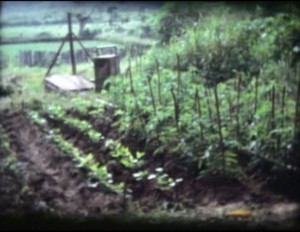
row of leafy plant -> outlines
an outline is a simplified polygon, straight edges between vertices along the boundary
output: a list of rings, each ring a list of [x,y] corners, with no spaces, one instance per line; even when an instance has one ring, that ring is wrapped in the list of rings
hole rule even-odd
[[[0,169],[0,173],[3,171],[11,170],[15,170],[15,168],[17,164],[17,160],[14,153],[12,152],[10,142],[5,130],[1,124],[0,125],[0,153],[2,157],[1,162]]]
[[[128,148],[123,146],[120,142],[111,139],[107,139],[104,145],[111,149],[111,153],[112,157],[119,159],[121,164],[130,169],[135,169],[143,166],[145,162],[143,158],[145,154],[144,152],[137,152],[134,156]],[[143,170],[136,172],[132,174],[135,180],[140,181],[144,180],[145,181],[149,181],[153,180],[156,187],[162,190],[169,190],[176,186],[176,185],[184,180],[182,178],[178,178],[174,179],[166,173],[162,167],[157,167],[154,173],[147,170]]]
[[[111,156],[119,160],[120,163],[125,167],[131,169],[136,169],[141,167],[145,164],[145,160],[143,160],[145,153],[143,152],[136,152],[135,155],[132,154],[128,147],[123,146],[120,142],[110,139],[105,139],[105,146],[110,148]],[[133,173],[133,177],[138,181],[145,180],[154,180],[157,188],[164,190],[170,189],[174,187],[184,179],[180,178],[175,179],[170,176],[164,172],[163,168],[158,167],[154,173],[149,173],[149,171],[145,170]],[[71,100],[73,108],[82,113],[91,115],[95,118],[100,117],[103,112],[104,114],[104,106],[107,106],[116,108],[116,106],[100,99],[96,100],[96,101],[84,99],[85,98],[76,97]]]
[[[157,168],[155,173],[151,173],[146,170],[141,170],[145,160],[143,160],[144,156],[144,152],[137,152],[134,154],[130,151],[128,147],[123,146],[120,142],[111,139],[107,139],[101,136],[105,142],[104,141],[104,145],[110,149],[110,153],[113,158],[111,159],[116,159],[124,168],[130,170],[130,173],[132,173],[132,177],[137,181],[149,181],[154,182],[156,187],[162,190],[168,190],[174,187],[184,179],[179,178],[175,179],[173,178],[163,171],[163,168]],[[72,143],[65,141],[61,135],[59,129],[54,129],[49,132],[56,143],[61,149],[65,153],[73,156],[78,163],[77,167],[84,167],[91,170],[92,175],[104,182],[107,186],[114,190],[121,191],[125,187],[124,182],[120,182],[117,186],[112,185],[112,175],[107,170],[107,164],[99,165],[95,159],[93,152],[86,155],[82,155],[78,148],[74,147]],[[48,122],[43,118],[41,117],[37,111],[30,111],[30,116],[32,120],[36,123],[40,125],[44,125]],[[128,187],[126,185],[126,191],[130,191]],[[134,171],[137,169],[142,171]],[[63,109],[58,110],[63,112]],[[53,106],[51,109],[54,110]]]
[[[57,104],[52,104],[44,107],[45,111],[49,114],[50,118],[61,120],[62,120],[64,124],[68,125],[77,129],[81,132],[87,135],[91,140],[92,141],[96,143],[103,139],[103,136],[99,132],[95,130],[89,122],[68,116],[62,106]]]
[[[56,143],[63,153],[72,156],[77,163],[77,167],[79,168],[83,167],[90,171],[90,174],[98,179],[108,187],[113,190],[119,192],[123,192],[124,183],[117,184],[113,183],[112,176],[107,170],[106,165],[102,165],[95,161],[94,155],[93,153],[85,154],[76,147],[71,143],[67,141],[61,136],[59,127],[48,131],[54,142]],[[37,111],[31,110],[29,114],[30,119],[36,124],[43,127],[47,124],[47,120],[40,116],[40,115]]]

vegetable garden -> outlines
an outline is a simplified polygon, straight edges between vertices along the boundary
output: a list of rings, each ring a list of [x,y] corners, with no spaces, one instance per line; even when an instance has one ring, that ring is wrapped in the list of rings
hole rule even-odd
[[[1,163],[1,172],[22,176],[23,185],[17,200],[22,204],[29,202],[29,208],[43,212],[49,212],[60,215],[78,215],[82,217],[97,217],[103,214],[148,215],[152,213],[162,218],[168,214],[184,217],[187,213],[206,221],[210,218],[203,208],[216,209],[223,206],[221,214],[213,213],[212,218],[232,217],[231,210],[237,208],[246,208],[246,216],[240,223],[262,224],[270,219],[276,227],[276,222],[284,218],[283,212],[293,217],[286,205],[279,213],[271,210],[274,205],[283,203],[292,204],[299,200],[300,136],[300,66],[297,62],[297,39],[295,34],[300,31],[300,25],[297,16],[280,13],[255,19],[233,15],[228,8],[222,7],[205,14],[200,8],[196,8],[199,17],[192,26],[183,20],[184,12],[176,14],[182,26],[182,31],[177,31],[168,39],[162,36],[161,45],[152,46],[144,55],[133,57],[126,56],[122,61],[122,73],[118,76],[111,77],[105,81],[106,88],[98,94],[88,92],[64,94],[43,93],[43,99],[26,99],[26,91],[20,96],[15,93],[11,99],[11,107],[0,112],[1,139],[0,143]],[[176,12],[177,4],[169,3],[160,10],[158,31],[164,32],[168,17]],[[0,208],[6,210],[15,206],[0,202]],[[177,25],[168,25],[174,29]],[[232,203],[232,208],[225,208]]]

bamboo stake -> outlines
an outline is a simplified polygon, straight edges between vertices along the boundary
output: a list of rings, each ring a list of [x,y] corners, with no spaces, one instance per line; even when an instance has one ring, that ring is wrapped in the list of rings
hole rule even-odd
[[[237,128],[236,127],[237,131],[237,138],[239,138],[240,134],[240,124],[239,120],[240,106],[239,108],[240,102],[240,97],[241,87],[240,89],[241,83],[241,76],[240,73],[238,77],[237,90],[237,112],[236,116]]]
[[[131,61],[129,58],[129,71],[128,75],[129,73],[130,85],[131,92],[135,97],[135,92],[133,84],[132,71],[131,65]]]
[[[178,101],[177,101],[175,93],[173,87],[171,89],[171,93],[173,98],[174,106],[174,112],[175,120],[176,124],[177,132],[179,132],[179,110]]]
[[[156,58],[156,67],[158,79],[158,84],[157,82],[158,86],[158,96],[159,104],[162,104],[161,91],[161,81],[159,67],[160,67],[159,62]]]
[[[131,60],[129,58],[129,67],[128,72],[130,80],[130,91],[132,95],[135,100],[135,105],[138,116],[139,121],[140,120],[142,127],[143,130],[146,135],[145,124],[145,123],[143,119],[142,120],[141,112],[138,102],[135,90],[134,89],[132,74],[131,64]]]
[[[281,107],[281,128],[285,127],[284,126],[284,121],[285,117],[284,119],[285,113],[285,97],[286,87],[284,84],[282,91]],[[281,137],[282,136],[278,135],[277,142],[277,149],[279,150],[281,147]],[[287,160],[285,158],[284,160],[285,164]]]
[[[295,112],[295,137],[300,130],[299,129],[299,127],[300,125],[298,125],[300,120],[300,77],[298,81],[297,95],[296,99]]]
[[[255,99],[254,112],[254,116],[256,114],[258,102],[258,75],[256,75],[255,78]]]
[[[272,91],[272,104],[271,119],[271,130],[274,130],[275,128],[275,87],[273,84]]]
[[[200,120],[201,120],[202,113],[201,110],[201,104],[199,94],[198,88],[196,88],[195,97],[195,104],[199,119],[200,127],[200,134],[202,142],[204,140],[203,127],[203,126]]]
[[[284,127],[284,123],[285,109],[285,100],[286,90],[286,86],[284,85],[282,92],[282,97],[281,104],[282,102],[281,107],[281,114],[282,116],[281,125],[282,129]]]
[[[221,119],[220,115],[219,106],[219,102],[217,88],[217,84],[214,88],[215,101],[217,113],[218,130],[219,132],[220,144],[222,159],[222,168],[225,168],[225,164],[224,149],[224,145],[222,131]]]
[[[126,73],[121,76],[122,78],[122,100],[123,108],[126,112],[126,108],[125,99],[126,98],[125,95],[126,91],[125,82]]]
[[[231,111],[232,107],[232,103],[231,98],[229,93],[227,98],[229,109],[229,115],[231,121],[232,119],[232,112]]]
[[[147,75],[147,77],[149,88],[150,93],[152,101],[153,111],[154,109],[154,115],[156,115],[156,108],[155,101],[154,97],[151,83],[151,79],[150,75]]]
[[[271,118],[271,129],[272,131],[275,130],[275,85],[273,85],[272,90],[272,103]],[[272,144],[272,155],[274,159],[275,157],[275,146],[273,142]]]
[[[178,54],[176,54],[177,60],[177,72],[178,70],[177,77],[177,89],[178,87],[177,91],[177,94],[180,94],[181,88],[181,78],[180,63],[180,58]]]
[[[208,112],[211,124],[212,125],[213,125],[212,112],[211,111],[209,97],[209,92],[207,88],[205,88],[205,92],[207,104]]]

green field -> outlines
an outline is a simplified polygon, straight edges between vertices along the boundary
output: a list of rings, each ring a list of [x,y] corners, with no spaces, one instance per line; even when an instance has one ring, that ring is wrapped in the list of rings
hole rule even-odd
[[[150,17],[159,9],[146,6],[143,13],[145,19],[141,20],[141,15],[138,9],[142,6],[130,6],[124,5],[114,2],[93,3],[85,4],[78,4],[70,2],[50,3],[52,2],[42,2],[38,4],[33,4],[29,2],[22,2],[16,3],[3,2],[2,14],[0,18],[0,21],[4,26],[0,28],[1,41],[20,41],[59,38],[66,36],[68,32],[67,17],[67,12],[72,12],[72,30],[78,37],[79,29],[79,22],[76,15],[80,14],[91,17],[85,26],[85,30],[93,32],[94,31],[100,31],[92,40],[82,41],[83,45],[87,48],[110,44],[117,45],[118,49],[129,47],[132,43],[151,45],[156,41],[151,38],[141,38],[142,30],[143,26],[147,25],[152,28],[154,25],[153,17]],[[0,50],[1,58],[5,64],[2,73],[10,73],[10,71],[5,70],[5,66],[11,70],[15,68],[20,52],[25,51],[47,51],[56,52],[60,46],[60,42],[37,42],[31,43],[0,44]],[[108,10],[112,6],[117,8],[117,19],[113,24],[109,24],[109,19],[112,17]],[[25,22],[37,22],[42,25],[21,25]],[[56,24],[50,24],[56,20],[64,20],[66,23]],[[69,46],[66,42],[62,51],[69,51]],[[75,41],[74,45],[76,50],[81,48],[79,44]],[[8,26],[4,23],[12,23],[17,24],[14,26]]]
[[[67,22],[67,12],[70,12],[73,16],[72,20],[73,32],[78,35],[79,30],[79,22],[76,15],[79,13],[84,16],[90,16],[85,28],[89,30],[99,30],[103,33],[114,33],[118,36],[122,35],[134,35],[139,37],[142,31],[142,27],[146,25],[153,26],[154,22],[152,16],[158,9],[152,9],[146,6],[143,7],[143,20],[140,12],[133,8],[132,9],[124,10],[124,6],[116,3],[109,4],[108,2],[100,3],[92,3],[80,5],[80,6],[70,2],[65,3],[65,5],[60,3],[52,4],[49,2],[44,2],[34,7],[26,7],[22,12],[18,11],[18,4],[8,4],[8,2],[4,2],[0,22],[4,24],[4,25],[1,29],[1,34],[2,40],[15,39],[21,37],[24,39],[36,38],[42,35],[40,33],[46,33],[50,37],[61,37],[65,35],[68,29]],[[33,22],[38,23],[41,25],[27,26],[22,26],[23,22]],[[58,25],[52,25],[50,24],[56,20],[60,20],[65,22]],[[116,7],[114,15],[108,12],[110,6]],[[7,22],[14,23],[19,26],[10,27],[5,25]],[[109,19],[113,19],[113,23],[109,24]]]

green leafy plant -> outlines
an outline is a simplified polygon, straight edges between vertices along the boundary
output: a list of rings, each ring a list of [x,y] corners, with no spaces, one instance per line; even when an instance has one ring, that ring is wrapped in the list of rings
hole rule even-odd
[[[85,134],[94,142],[98,142],[104,138],[101,133],[94,130],[91,124],[87,121],[67,116],[65,110],[63,110],[63,108],[58,105],[51,105],[47,107],[46,106],[46,111],[50,116],[52,118],[58,119],[63,121],[64,123],[73,127],[79,130]],[[36,113],[35,116],[36,118]]]
[[[171,177],[166,173],[165,174],[163,168],[159,168],[161,167],[155,169],[155,173],[152,173],[148,174],[147,180],[152,181],[150,180],[155,180],[155,184],[159,189],[164,190],[169,190],[173,188],[179,183],[183,181],[183,179],[181,178],[174,179]]]
[[[43,125],[47,122],[44,118],[40,117],[39,113],[37,111],[33,111],[33,110],[28,113],[30,118],[37,124],[39,125]]]
[[[142,159],[144,155],[144,153],[142,152],[136,152],[135,156],[131,153],[128,147],[125,147],[120,143],[116,141],[112,140],[106,140],[105,145],[105,146],[109,147],[112,151],[111,150],[111,155],[116,158],[119,158],[121,163],[126,167],[131,168],[137,167],[142,165],[143,164],[143,160]]]
[[[0,152],[7,155],[6,156],[1,162],[0,169],[0,171],[11,170],[13,170],[14,171],[17,165],[17,159],[14,153],[13,154],[10,148],[10,143],[7,135],[4,128],[0,125]]]
[[[106,166],[101,166],[95,161],[94,154],[90,153],[86,155],[72,144],[64,139],[62,135],[60,133],[60,129],[55,129],[48,131],[51,136],[53,140],[64,153],[73,157],[77,164],[78,169],[83,167],[90,171],[92,176],[94,176],[100,180],[102,182],[109,188],[120,193],[122,192],[124,187],[124,183],[123,182],[117,183],[113,183],[111,174],[107,172]],[[35,123],[40,124],[41,119],[43,119],[39,114],[38,112],[35,112],[34,117],[32,117],[32,119]],[[42,124],[45,125],[45,123]],[[33,114],[28,114],[31,115]]]

